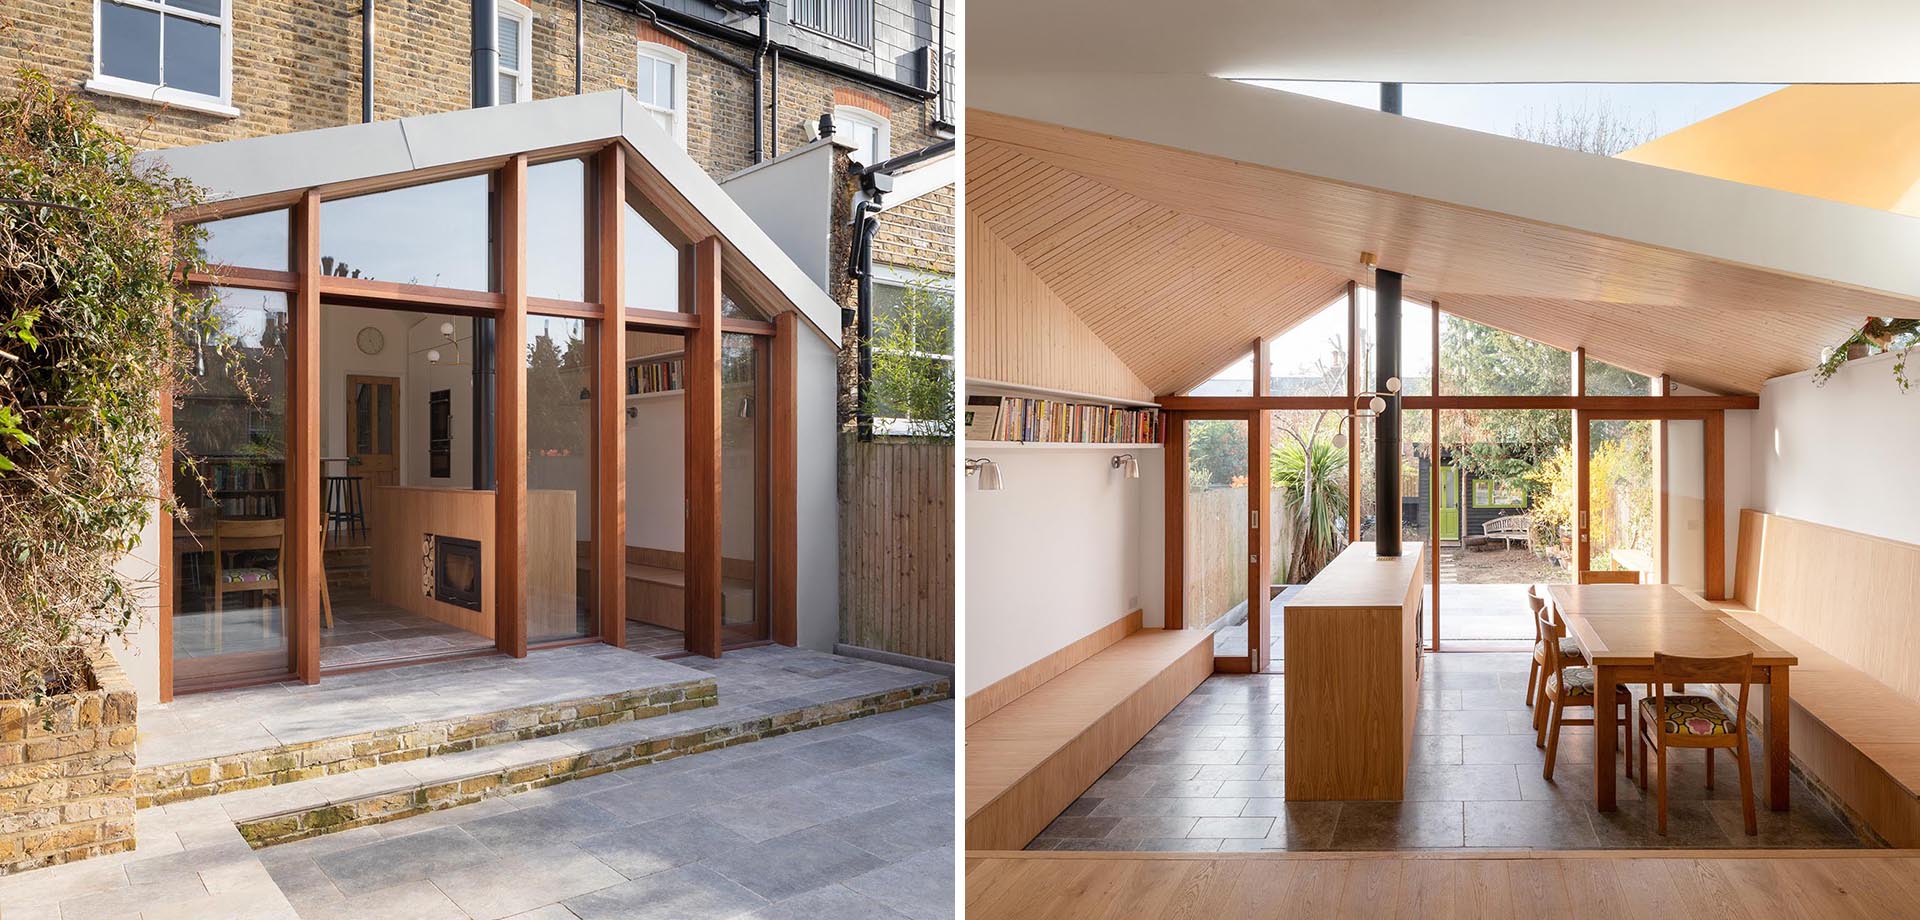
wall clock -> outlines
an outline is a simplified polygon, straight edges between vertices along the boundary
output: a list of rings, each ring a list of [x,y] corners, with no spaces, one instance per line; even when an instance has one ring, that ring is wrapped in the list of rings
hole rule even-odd
[[[358,331],[356,340],[359,348],[363,353],[370,356],[379,354],[384,348],[385,343],[383,331],[375,327],[367,326]]]

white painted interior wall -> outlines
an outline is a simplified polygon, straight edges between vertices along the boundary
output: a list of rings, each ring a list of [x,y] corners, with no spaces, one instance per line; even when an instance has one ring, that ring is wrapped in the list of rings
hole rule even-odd
[[[1747,432],[1754,462],[1748,505],[1768,512],[1904,542],[1920,544],[1920,491],[1912,487],[1920,456],[1920,391],[1903,393],[1892,378],[1893,355],[1880,355],[1848,363],[1826,386],[1815,386],[1809,371],[1772,379],[1762,388],[1760,405]]]
[[[976,477],[968,476],[964,488],[966,523],[966,650],[964,688],[970,693],[1003,678],[1136,609],[1144,609],[1149,627],[1161,624],[1161,517],[1164,450],[1131,450],[1140,459],[1141,477],[1131,481],[1109,467],[1111,458],[1130,449],[1116,444],[1077,448],[990,446],[975,442],[965,447],[968,458],[990,458],[999,466],[1004,487],[998,492],[980,492]]]

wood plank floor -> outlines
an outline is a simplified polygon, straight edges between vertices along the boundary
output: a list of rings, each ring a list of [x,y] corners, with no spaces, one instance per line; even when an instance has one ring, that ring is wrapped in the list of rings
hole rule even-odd
[[[1904,918],[1920,916],[1920,851],[1712,851],[1674,850],[1591,852],[1128,854],[1024,852],[970,852],[966,862],[966,916],[971,920],[1044,917],[1060,920],[1145,917],[1232,920],[1236,918],[1476,918],[1480,917],[1601,918],[1656,916],[1669,920],[1744,918]]]

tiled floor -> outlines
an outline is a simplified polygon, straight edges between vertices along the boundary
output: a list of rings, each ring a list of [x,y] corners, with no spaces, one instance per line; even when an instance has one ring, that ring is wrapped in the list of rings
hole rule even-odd
[[[1512,849],[1846,847],[1866,845],[1795,775],[1790,811],[1781,815],[1759,807],[1759,836],[1744,836],[1735,771],[1723,760],[1715,790],[1706,790],[1699,754],[1680,753],[1670,767],[1669,835],[1655,834],[1652,796],[1620,777],[1618,812],[1600,815],[1593,806],[1592,729],[1564,727],[1554,781],[1542,779],[1543,753],[1534,746],[1530,709],[1523,703],[1528,657],[1525,653],[1444,653],[1428,657],[1407,799],[1397,803],[1285,802],[1283,676],[1213,676],[1174,710],[1035,840],[1030,849],[1097,850],[1183,850],[1483,848]]]
[[[354,596],[342,592],[333,599],[333,627],[321,629],[321,665],[323,670],[336,668],[439,656],[453,653],[494,648],[494,640],[363,596]]]
[[[627,648],[640,653],[656,657],[686,653],[685,633],[629,619],[625,624]]]

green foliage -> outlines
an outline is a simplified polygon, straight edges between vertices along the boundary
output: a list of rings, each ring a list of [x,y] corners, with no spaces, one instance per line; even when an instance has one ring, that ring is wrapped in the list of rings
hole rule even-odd
[[[1191,423],[1187,439],[1189,482],[1191,488],[1225,487],[1245,483],[1248,451],[1246,423],[1221,420],[1203,420]]]
[[[171,434],[161,415],[161,395],[182,386],[186,341],[215,352],[223,346],[205,300],[177,284],[186,270],[199,268],[195,229],[170,226],[167,214],[198,199],[189,185],[136,165],[132,147],[93,119],[93,110],[35,73],[22,72],[14,96],[0,101],[0,322],[0,586],[0,698],[31,697],[73,689],[81,678],[70,649],[122,634],[139,614],[135,583],[114,567],[138,543],[162,496],[160,459]]]
[[[1275,577],[1278,583],[1305,583],[1321,570],[1345,547],[1348,494],[1344,481],[1348,459],[1347,451],[1317,438],[1304,440],[1297,438],[1275,446],[1270,463],[1270,481],[1279,488],[1282,507],[1274,511],[1288,514],[1293,540],[1288,552],[1276,562]]]
[[[897,301],[882,307],[876,303],[871,351],[872,367],[871,385],[865,395],[867,412],[875,418],[906,419],[914,436],[949,442],[954,436],[955,414],[954,389],[954,300],[950,281],[925,274],[906,285]]]
[[[1892,369],[1895,381],[1904,393],[1911,388],[1912,382],[1906,372],[1907,359],[1912,349],[1920,344],[1920,320],[1896,318],[1869,318],[1862,328],[1828,353],[1814,374],[1815,384],[1824,386],[1851,358],[1887,351],[1896,353]]]

